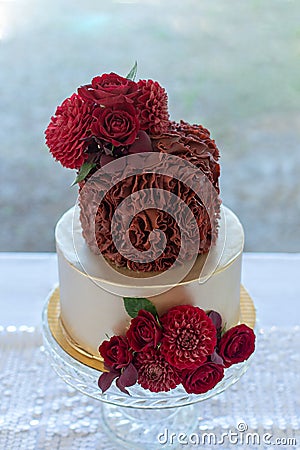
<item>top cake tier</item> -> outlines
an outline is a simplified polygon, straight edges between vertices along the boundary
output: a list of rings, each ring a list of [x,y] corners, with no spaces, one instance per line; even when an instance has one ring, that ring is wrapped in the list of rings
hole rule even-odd
[[[80,218],[84,238],[93,253],[101,254],[117,267],[126,268],[139,272],[165,271],[177,264],[189,263],[199,255],[206,254],[217,241],[220,209],[219,186],[219,151],[208,130],[201,125],[192,125],[182,120],[178,123],[170,120],[167,93],[159,83],[150,79],[135,81],[136,64],[126,77],[113,73],[98,75],[88,84],[82,86],[58,107],[46,130],[46,142],[53,156],[65,167],[77,169],[76,183],[80,186],[79,194],[81,211]]]
[[[81,211],[80,217],[84,237],[91,250],[96,254],[101,253],[118,267],[126,267],[132,270],[143,272],[168,270],[178,258],[179,263],[191,261],[195,255],[207,253],[211,246],[215,244],[218,232],[218,224],[220,205],[218,179],[219,175],[218,152],[213,140],[209,138],[209,132],[200,126],[191,126],[182,122],[178,124],[170,124],[170,129],[159,136],[149,136],[143,131],[139,132],[134,144],[128,148],[128,155],[117,158],[107,156],[102,166],[97,168],[80,186],[79,200]],[[124,239],[128,232],[128,240]]]

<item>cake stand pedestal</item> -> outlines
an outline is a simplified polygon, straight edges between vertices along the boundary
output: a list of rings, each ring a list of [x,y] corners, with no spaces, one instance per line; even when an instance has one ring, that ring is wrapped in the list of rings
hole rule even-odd
[[[106,393],[102,394],[98,386],[99,370],[99,362],[88,358],[75,350],[65,339],[59,325],[59,316],[60,312],[58,288],[50,294],[43,311],[43,335],[45,349],[53,367],[59,376],[67,383],[84,394],[101,401],[101,416],[104,430],[108,435],[109,439],[115,442],[118,448],[141,449],[156,450],[161,447],[174,449],[179,445],[178,436],[182,433],[188,436],[192,433],[197,431],[196,427],[199,422],[199,409],[195,405],[220,393],[232,385],[246,372],[251,358],[244,362],[230,367],[225,370],[224,378],[211,390],[202,395],[187,394],[181,385],[169,392],[153,393],[143,389],[138,385],[129,388],[130,396],[123,393],[113,385]],[[253,301],[242,287],[241,294],[241,320],[254,328],[255,322],[255,311]],[[99,442],[99,449],[103,448]]]

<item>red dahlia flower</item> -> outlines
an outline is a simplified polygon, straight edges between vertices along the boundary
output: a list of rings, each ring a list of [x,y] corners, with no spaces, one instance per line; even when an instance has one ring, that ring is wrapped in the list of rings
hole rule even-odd
[[[78,94],[85,100],[91,101],[102,106],[111,106],[117,103],[121,103],[125,101],[131,103],[133,102],[132,98],[134,97],[137,90],[137,84],[134,82],[117,74],[112,72],[113,73],[100,75],[92,79],[92,83],[81,87],[78,90]]]
[[[134,364],[138,371],[138,382],[144,389],[148,389],[152,392],[168,391],[175,388],[180,382],[180,377],[176,369],[169,364],[162,355],[159,349],[150,348],[147,352],[136,353]]]
[[[65,99],[63,103],[57,107],[55,114],[52,118],[45,132],[46,138],[46,142],[54,158],[59,161],[65,167],[73,169],[79,169],[87,158],[87,156],[84,151],[88,145],[86,139],[89,135],[92,119],[92,106],[83,101],[75,92],[70,98]]]
[[[138,86],[138,94],[136,100],[136,105],[139,113],[138,117],[141,125],[141,129],[153,135],[158,135],[167,131],[169,127],[168,98],[165,90],[158,82],[151,80],[139,80],[137,84]]]
[[[214,351],[217,342],[216,333],[216,329],[212,321],[201,308],[190,305],[180,305],[172,308],[160,318],[163,329],[163,337],[161,343],[161,353],[170,364],[179,369],[193,369],[201,366]]]

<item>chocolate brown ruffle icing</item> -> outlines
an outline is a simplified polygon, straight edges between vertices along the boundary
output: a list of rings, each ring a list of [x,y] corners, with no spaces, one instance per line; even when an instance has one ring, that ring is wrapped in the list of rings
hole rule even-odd
[[[217,238],[218,228],[218,220],[221,202],[218,196],[210,196],[208,192],[195,192],[184,183],[170,176],[148,173],[126,177],[129,170],[125,164],[118,164],[119,172],[116,176],[120,175],[122,181],[114,185],[105,196],[100,205],[96,205],[98,192],[106,186],[108,182],[104,176],[98,178],[94,175],[89,181],[90,185],[88,190],[82,189],[85,183],[81,183],[79,198],[81,212],[80,217],[84,237],[91,250],[96,254],[100,253],[117,266],[124,267],[140,272],[161,271],[170,268],[178,256],[181,244],[181,232],[182,226],[188,218],[182,214],[180,225],[168,211],[170,200],[170,192],[180,199],[188,206],[194,217],[198,228],[191,228],[188,237],[188,242],[181,257],[181,263],[192,259],[195,253],[195,246],[196,238],[199,232],[200,240],[198,254],[206,253]],[[220,167],[218,163],[219,153],[214,141],[210,137],[209,131],[199,125],[191,125],[182,121],[178,123],[172,123],[169,132],[159,136],[151,137],[152,151],[174,155],[193,164],[205,174],[217,193],[219,193],[219,183]],[[151,233],[151,243],[149,239],[151,231],[159,229],[164,233],[166,241],[165,249],[160,256],[153,260],[142,263],[134,261],[134,257],[130,258],[130,251],[126,252],[127,258],[119,253],[112,239],[111,226],[112,217],[120,204],[126,197],[138,191],[142,192],[131,205],[127,215],[132,215],[133,219],[129,225],[129,236],[133,247],[141,252],[148,251],[155,258],[154,248],[163,248],[162,234]],[[160,209],[149,208],[145,209],[147,202],[143,196],[142,190],[151,188],[162,189],[165,193],[155,194],[154,190],[152,196],[160,195]],[[124,248],[124,237],[126,230],[126,220],[119,220],[114,235],[115,242],[119,248]],[[179,180],[187,180],[194,175],[184,172]],[[174,173],[180,172],[180,167],[174,167]],[[91,211],[95,211],[95,205],[97,212],[96,216]],[[213,223],[210,223],[210,217],[213,217]],[[205,203],[201,200],[205,195]],[[210,215],[206,212],[209,207]],[[136,213],[140,209],[144,210]]]

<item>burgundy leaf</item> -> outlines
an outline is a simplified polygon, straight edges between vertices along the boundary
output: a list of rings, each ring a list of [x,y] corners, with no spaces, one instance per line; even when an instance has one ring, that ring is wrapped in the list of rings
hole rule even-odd
[[[128,395],[130,395],[126,388],[124,387],[120,381],[120,379],[119,377],[116,381],[116,385],[120,390]]]
[[[224,363],[222,358],[217,354],[216,349],[213,354],[211,356],[211,362],[216,363],[214,364],[223,365],[224,367]]]
[[[119,379],[120,383],[125,387],[131,386],[135,384],[137,382],[138,374],[136,369],[134,365],[131,363],[125,368],[121,375]]]
[[[105,372],[101,374],[98,381],[98,385],[102,392],[103,393],[110,387],[114,379],[118,377],[120,375],[120,371],[113,371],[109,372]]]
[[[123,392],[129,395],[130,395],[128,391],[127,392],[126,387],[134,385],[137,381],[138,374],[136,368],[131,362],[124,370],[116,382],[117,387]]]
[[[221,315],[217,312],[212,310],[208,314],[208,316],[212,321],[217,331],[221,328],[222,324],[222,319]]]

